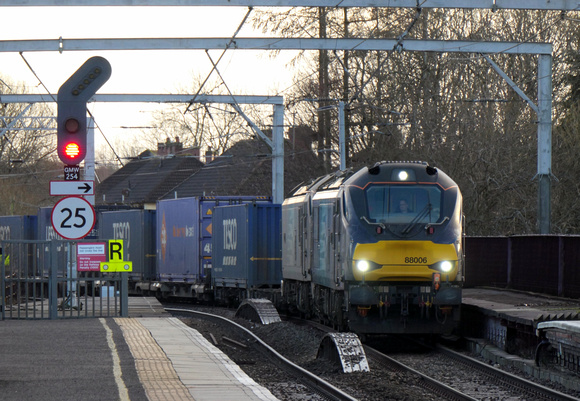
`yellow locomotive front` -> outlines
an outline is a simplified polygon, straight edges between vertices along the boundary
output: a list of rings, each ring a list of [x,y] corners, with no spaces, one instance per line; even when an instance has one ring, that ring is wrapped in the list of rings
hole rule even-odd
[[[349,246],[349,265],[345,270],[345,292],[348,310],[348,323],[350,330],[360,333],[409,333],[450,334],[458,325],[460,316],[461,290],[463,278],[462,237],[462,197],[457,185],[444,173],[421,162],[381,162],[370,168],[359,171],[344,183],[344,226]]]

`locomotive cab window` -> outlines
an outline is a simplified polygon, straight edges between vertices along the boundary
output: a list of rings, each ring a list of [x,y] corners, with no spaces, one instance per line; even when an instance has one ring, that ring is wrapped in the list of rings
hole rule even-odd
[[[431,185],[372,185],[364,190],[364,197],[366,201],[366,211],[359,207],[357,211],[360,215],[360,218],[365,217],[371,222],[376,223],[398,224],[419,223],[436,223],[440,218],[442,192],[438,187]]]

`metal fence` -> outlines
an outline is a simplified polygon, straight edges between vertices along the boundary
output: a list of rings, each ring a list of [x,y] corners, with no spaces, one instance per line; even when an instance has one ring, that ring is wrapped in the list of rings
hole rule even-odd
[[[77,268],[76,241],[39,241],[14,240],[10,241],[0,241],[0,301],[1,319],[48,319],[128,316],[128,288],[127,273],[78,272]]]
[[[466,287],[487,286],[500,287],[526,291],[534,291],[552,295],[573,298],[580,298],[580,236],[564,235],[527,235],[507,237],[467,237],[465,243],[466,265]]]

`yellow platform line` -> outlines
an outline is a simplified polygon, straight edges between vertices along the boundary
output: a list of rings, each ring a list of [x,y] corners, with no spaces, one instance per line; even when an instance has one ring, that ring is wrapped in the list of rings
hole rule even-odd
[[[187,388],[180,380],[171,362],[147,329],[139,322],[135,319],[129,318],[115,318],[115,322],[121,327],[123,334],[135,361],[136,369],[140,380],[150,401],[194,401],[194,400]]]

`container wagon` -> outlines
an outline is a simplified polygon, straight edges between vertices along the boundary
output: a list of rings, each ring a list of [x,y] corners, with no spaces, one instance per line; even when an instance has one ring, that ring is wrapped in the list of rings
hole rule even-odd
[[[209,301],[213,299],[213,293],[211,289],[212,255],[212,216],[215,208],[220,206],[240,204],[271,203],[271,197],[231,196],[221,196],[217,197],[198,197],[182,198],[157,201],[157,263],[158,281],[151,283],[149,290],[159,297],[174,297],[191,298],[202,301]]]
[[[157,279],[156,268],[156,212],[152,210],[134,209],[135,210],[112,211],[98,213],[99,229],[98,237],[100,241],[117,240],[123,240],[124,259],[132,262],[133,271],[128,273],[129,289],[130,294],[149,294],[150,282]]]
[[[281,229],[281,205],[271,204],[245,204],[231,206],[217,207],[214,211],[213,216],[212,265],[212,281],[216,299],[223,300],[230,304],[237,304],[247,298],[267,298],[276,303],[280,288],[282,276],[281,272],[282,258]]]

